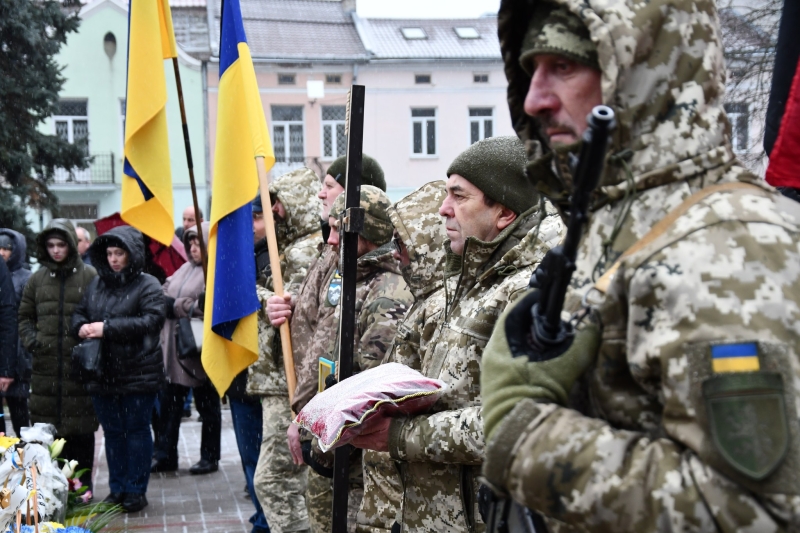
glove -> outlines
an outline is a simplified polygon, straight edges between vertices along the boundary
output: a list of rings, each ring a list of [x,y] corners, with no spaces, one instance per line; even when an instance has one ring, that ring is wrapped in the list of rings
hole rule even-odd
[[[312,441],[303,441],[301,444],[302,453],[304,462],[318,474],[323,477],[329,478],[333,479],[333,453],[330,457],[324,456],[318,456],[315,452],[312,446]]]
[[[329,374],[325,379],[325,389],[323,390],[326,390],[332,387],[337,384],[338,384],[335,374]]]
[[[175,298],[169,296],[165,296],[165,314],[166,318],[171,319],[175,319],[176,317],[174,311]]]
[[[499,320],[483,355],[483,369],[481,375],[481,393],[483,400],[483,410],[485,442],[489,443],[493,431],[506,415],[521,400],[529,398],[539,402],[565,404],[574,383],[590,366],[595,359],[600,343],[600,329],[592,313],[583,320],[572,338],[559,346],[547,348],[542,354],[542,348],[536,347],[531,336],[532,317],[531,308],[538,299],[538,290],[532,290],[516,303],[509,307]]]

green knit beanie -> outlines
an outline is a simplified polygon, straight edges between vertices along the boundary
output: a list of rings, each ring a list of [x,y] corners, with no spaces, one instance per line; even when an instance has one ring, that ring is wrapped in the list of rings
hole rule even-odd
[[[365,154],[362,154],[362,171],[361,184],[374,186],[385,192],[386,188],[386,184],[383,170],[375,159]],[[346,167],[346,156],[341,156],[334,161],[328,169],[327,174],[331,175],[341,186],[345,187]]]
[[[519,214],[524,212],[537,203],[539,196],[534,186],[526,177],[525,170],[527,159],[523,143],[515,136],[504,136],[485,139],[474,144],[458,156],[451,164],[447,171],[447,176],[458,174],[482,191],[486,196]]]
[[[393,205],[386,193],[376,187],[368,185],[362,185],[360,193],[360,207],[365,210],[364,226],[360,234],[365,239],[379,246],[388,242],[392,238],[393,226],[387,210]],[[345,209],[345,194],[340,194],[332,205],[329,216],[339,220]]]
[[[521,46],[519,62],[524,71],[531,76],[533,71],[532,64],[533,57],[538,54],[550,54],[559,55],[599,70],[598,57],[595,44],[591,40],[589,30],[578,16],[571,12],[565,6],[548,2],[540,2],[535,8],[530,20],[529,26]]]

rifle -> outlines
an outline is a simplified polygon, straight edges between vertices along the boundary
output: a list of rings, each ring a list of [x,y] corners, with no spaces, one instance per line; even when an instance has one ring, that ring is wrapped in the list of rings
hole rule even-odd
[[[530,309],[533,319],[531,334],[535,357],[532,361],[543,361],[559,356],[571,345],[575,333],[572,324],[561,319],[562,310],[571,279],[576,267],[578,249],[589,214],[589,206],[592,194],[598,185],[603,170],[609,139],[609,135],[615,124],[613,111],[609,106],[599,105],[594,107],[587,119],[588,128],[583,133],[580,154],[577,160],[572,155],[570,160],[574,178],[566,237],[563,244],[549,250],[530,280],[529,287],[540,289],[539,301]]]
[[[588,127],[582,136],[582,145],[578,159],[571,155],[571,163],[573,178],[573,192],[571,196],[567,234],[563,244],[549,250],[532,276],[528,286],[540,290],[539,300],[532,308],[531,342],[534,348],[529,357],[531,361],[544,361],[561,355],[569,348],[574,337],[574,326],[560,318],[569,284],[576,267],[578,248],[589,215],[588,211],[591,196],[598,184],[603,171],[610,133],[615,124],[613,110],[605,105],[595,106],[587,118]],[[487,517],[487,533],[543,533],[548,530],[540,515],[510,499],[503,498],[489,490]]]
[[[356,282],[358,235],[363,228],[364,216],[364,209],[360,207],[360,190],[362,170],[362,154],[365,94],[365,87],[361,85],[353,85],[348,94],[345,130],[347,137],[347,167],[345,189],[345,212],[340,227],[340,271],[342,278],[342,293],[340,303],[339,342],[338,381],[344,380],[352,375],[355,327]],[[334,460],[332,533],[347,533],[347,520],[350,456],[353,446],[347,445],[335,449]]]

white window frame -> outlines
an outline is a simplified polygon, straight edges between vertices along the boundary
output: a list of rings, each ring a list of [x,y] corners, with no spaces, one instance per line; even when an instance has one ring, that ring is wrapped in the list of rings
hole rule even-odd
[[[273,107],[299,107],[301,110],[301,119],[285,121],[271,120],[270,136],[274,140],[274,134],[275,128],[280,127],[284,128],[284,161],[278,161],[278,153],[275,154],[276,158],[275,168],[273,170],[273,175],[278,176],[305,165],[307,140],[306,138],[305,117],[305,106],[288,105],[276,105]],[[301,162],[291,162],[290,126],[297,125],[302,127],[303,147],[303,157]],[[275,145],[273,140],[273,149]]]
[[[89,129],[89,112],[88,99],[75,99],[72,101],[86,101],[86,115],[52,115],[52,132],[54,136],[58,136],[57,122],[67,122],[67,140],[70,144],[74,144],[74,121],[79,120],[86,121],[87,125],[86,152],[87,155],[91,153],[89,147],[90,140]],[[86,182],[91,181],[91,170],[88,168],[81,170],[75,170],[56,168],[54,174],[54,181],[59,182]],[[62,99],[66,101],[71,99]]]
[[[336,132],[336,126],[339,125],[345,126],[346,120],[326,120],[322,118],[322,107],[341,107],[339,106],[320,106],[320,120],[321,124],[320,131],[320,144],[322,156],[319,158],[323,161],[332,161],[341,156],[338,155],[338,136]],[[329,156],[324,153],[325,149],[325,129],[326,125],[331,127],[333,155]],[[347,147],[345,142],[342,155],[346,154]]]
[[[438,158],[438,148],[440,143],[438,141],[438,107],[414,107],[410,109],[410,157],[417,159],[429,159]],[[422,139],[421,137],[422,153],[414,153],[414,127],[417,122],[421,124]],[[433,123],[434,133],[434,142],[435,144],[434,153],[429,154],[427,147],[427,130],[430,123]],[[413,116],[414,110],[431,110],[434,112],[433,116]]]
[[[473,106],[468,108],[468,121],[467,138],[468,146],[474,144],[472,140],[472,124],[477,122],[479,129],[479,137],[478,141],[486,139],[485,130],[485,121],[489,120],[492,124],[492,137],[496,135],[496,128],[494,111],[494,107]],[[470,115],[470,111],[479,109],[483,110],[487,109],[491,111],[491,115],[475,116]]]

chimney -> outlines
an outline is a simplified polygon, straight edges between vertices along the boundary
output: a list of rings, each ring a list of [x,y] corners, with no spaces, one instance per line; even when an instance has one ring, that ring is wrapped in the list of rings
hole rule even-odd
[[[356,12],[357,8],[357,0],[341,0],[341,5],[343,12],[348,13]]]

